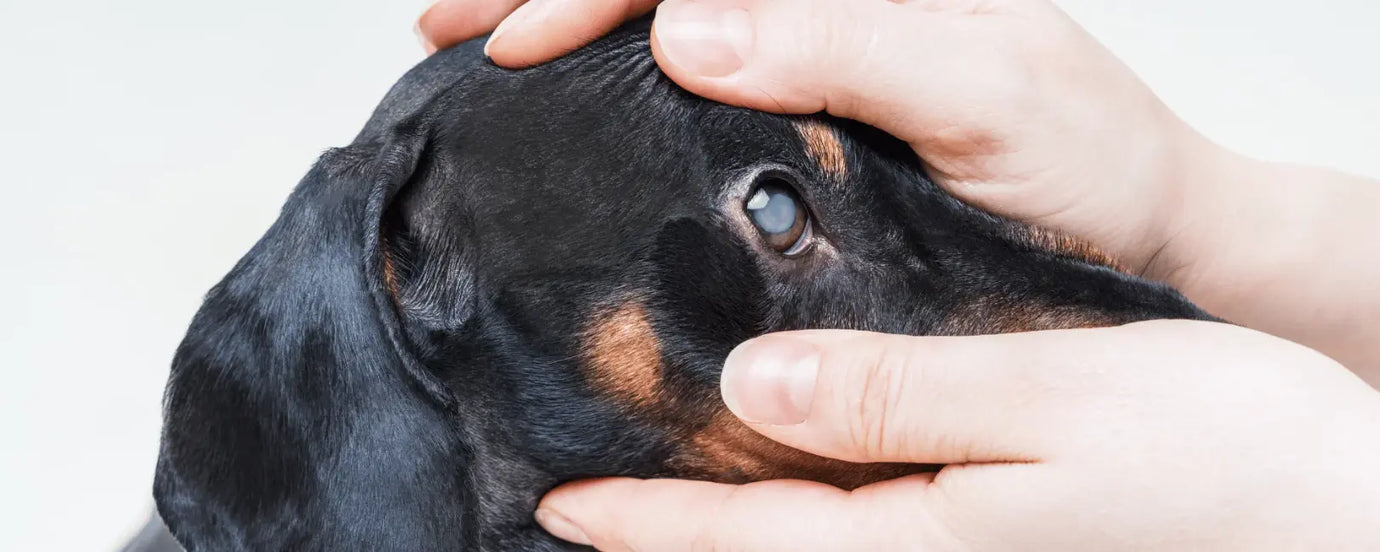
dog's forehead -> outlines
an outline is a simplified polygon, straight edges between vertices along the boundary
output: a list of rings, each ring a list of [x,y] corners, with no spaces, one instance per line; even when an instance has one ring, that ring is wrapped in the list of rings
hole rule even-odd
[[[682,165],[682,170],[735,168],[767,160],[801,161],[808,169],[838,181],[848,178],[848,161],[840,128],[825,120],[790,118],[721,105],[685,92],[661,72],[652,56],[649,42],[650,18],[627,24],[590,45],[550,63],[516,71],[499,68],[485,57],[480,39],[435,53],[404,76],[383,99],[357,141],[384,140],[389,129],[430,115],[432,125],[460,124],[460,134],[492,147],[482,149],[486,154],[501,147],[506,155],[487,157],[498,161],[521,159],[529,169],[539,159],[574,159],[588,161],[575,168],[597,177],[605,185],[584,195],[631,193],[631,186],[664,188],[682,196],[691,191],[648,173],[635,179],[639,160],[667,166]],[[701,175],[691,180],[712,189],[722,184],[722,170],[713,176]],[[706,156],[716,148],[728,156]]]
[[[719,104],[683,91],[660,71],[643,42],[633,41],[576,53],[551,65],[515,72],[489,67],[478,68],[447,108],[438,114],[439,124],[449,127],[439,134],[453,138],[472,167],[492,174],[522,176],[523,183],[502,186],[505,192],[531,198],[533,189],[553,202],[591,201],[601,205],[636,199],[670,201],[679,197],[696,203],[716,196],[730,180],[766,163],[784,164],[837,182],[849,179],[850,156],[860,152],[844,147],[850,138],[832,120],[815,117],[788,117]]]
[[[475,51],[446,51],[437,63],[461,69],[423,71],[413,80],[416,87],[431,90],[450,79],[449,90],[433,100],[423,123],[432,125],[433,152],[441,151],[444,183],[458,189],[451,200],[472,211],[477,241],[486,249],[503,252],[499,270],[529,272],[540,267],[622,263],[646,248],[664,223],[679,218],[722,221],[733,216],[727,210],[768,167],[782,168],[798,176],[798,191],[820,221],[859,251],[887,248],[904,214],[937,221],[962,216],[925,177],[915,154],[894,138],[858,124],[820,116],[785,116],[720,104],[685,91],[663,74],[650,53],[645,32],[633,30],[612,36],[551,63],[518,71],[497,68]],[[411,105],[420,92],[394,92],[395,105],[379,112],[390,117]]]
[[[730,168],[745,164],[783,163],[812,175],[842,182],[850,177],[848,168],[851,156],[856,156],[861,152],[847,146],[856,140],[833,119],[814,116],[785,116],[726,106],[713,105],[699,122],[701,135],[712,162]]]

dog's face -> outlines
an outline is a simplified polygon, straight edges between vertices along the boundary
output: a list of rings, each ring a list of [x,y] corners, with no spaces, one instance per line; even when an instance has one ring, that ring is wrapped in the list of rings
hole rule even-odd
[[[207,549],[558,549],[529,519],[537,498],[556,483],[592,475],[673,476],[732,482],[801,477],[850,488],[916,471],[918,466],[845,464],[786,449],[741,426],[724,408],[717,393],[721,362],[736,344],[765,332],[810,328],[845,328],[918,335],[991,333],[1118,324],[1143,319],[1208,317],[1174,291],[1116,271],[1113,261],[1078,242],[981,213],[950,198],[926,178],[908,147],[864,126],[819,118],[786,118],[714,104],[681,92],[658,72],[647,54],[645,24],[624,30],[558,63],[515,73],[488,66],[472,43],[434,56],[400,83],[353,146],[327,154],[292,196],[278,224],[208,297],[174,363],[156,494],[164,517],[183,543]]]

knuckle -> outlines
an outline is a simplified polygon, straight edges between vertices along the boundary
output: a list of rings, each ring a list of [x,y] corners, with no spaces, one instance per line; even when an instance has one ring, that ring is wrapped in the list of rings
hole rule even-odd
[[[893,340],[886,340],[872,359],[851,371],[847,388],[848,400],[844,403],[849,407],[848,420],[848,435],[850,448],[869,460],[895,458],[905,447],[905,433],[900,430],[908,402],[905,391],[917,375],[911,362],[911,355],[907,348],[895,345]]]

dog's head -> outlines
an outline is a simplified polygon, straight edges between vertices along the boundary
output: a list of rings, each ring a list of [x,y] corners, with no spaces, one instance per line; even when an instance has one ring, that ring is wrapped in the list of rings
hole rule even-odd
[[[717,393],[721,362],[736,344],[766,332],[807,328],[847,328],[910,334],[971,334],[1119,324],[1142,319],[1207,317],[1172,289],[1119,272],[1114,262],[1079,242],[982,213],[947,196],[927,178],[907,146],[862,125],[815,117],[783,117],[724,106],[689,95],[660,75],[648,52],[644,22],[553,64],[515,73],[490,66],[473,43],[436,54],[402,80],[352,145],[327,153],[293,193],[277,223],[206,300],[175,360],[167,394],[165,433],[155,489],[161,512],[179,538],[193,549],[379,550],[557,549],[529,519],[538,497],[559,482],[593,475],[672,476],[738,482],[774,478],[805,478],[851,487],[912,472],[915,466],[844,464],[779,447],[742,426],[727,413]]]

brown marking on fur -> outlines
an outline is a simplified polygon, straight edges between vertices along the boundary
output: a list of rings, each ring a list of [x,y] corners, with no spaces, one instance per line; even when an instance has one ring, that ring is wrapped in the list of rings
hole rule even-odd
[[[1120,263],[1090,243],[1086,241],[1061,233],[1036,227],[1028,227],[1023,233],[1024,241],[1041,249],[1110,268],[1118,271],[1126,272]]]
[[[847,176],[847,167],[845,151],[839,138],[829,126],[819,121],[809,120],[796,123],[797,130],[803,139],[807,152],[825,174],[841,180]]]
[[[975,335],[999,333],[1012,333],[1045,330],[1103,327],[1129,322],[1116,314],[1099,310],[1095,307],[1080,305],[1058,305],[1035,299],[992,295],[974,299],[953,309],[934,333],[942,335]],[[1127,272],[1117,261],[1087,242],[1062,233],[1031,226],[1013,224],[1008,227],[1007,238],[1035,249],[1105,267],[1122,272]]]
[[[725,409],[714,415],[708,424],[689,437],[689,443],[668,465],[678,476],[706,479],[719,482],[736,484],[775,479],[800,479],[816,481],[851,490],[865,485],[918,473],[936,471],[936,466],[885,463],[857,464],[813,455],[772,441],[748,427]]]
[[[659,344],[642,303],[636,299],[620,305],[609,314],[597,317],[586,329],[584,340],[584,351],[588,376],[597,388],[630,406],[645,407],[656,403],[661,390],[662,374],[662,360]]]
[[[384,286],[396,305],[399,301],[399,285],[396,268],[391,249],[385,239],[381,239],[379,243],[379,251],[381,259],[381,269]]]
[[[1086,307],[1052,305],[1002,297],[991,296],[978,299],[955,309],[935,332],[939,335],[975,335],[1025,332],[1047,330],[1107,327],[1126,322],[1111,314],[1090,309]]]

